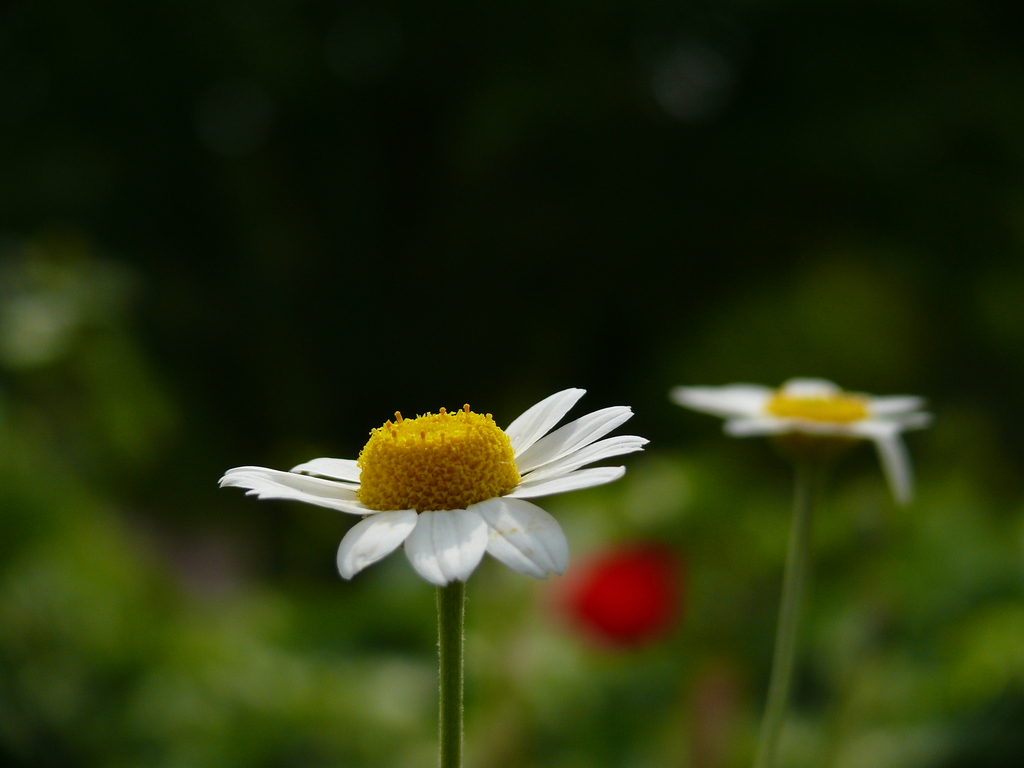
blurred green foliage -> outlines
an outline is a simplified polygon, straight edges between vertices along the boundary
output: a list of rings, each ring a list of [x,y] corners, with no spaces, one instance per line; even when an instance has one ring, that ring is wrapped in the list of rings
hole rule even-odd
[[[826,376],[851,389],[929,396],[936,426],[908,439],[918,470],[919,497],[909,509],[894,508],[870,450],[858,449],[837,466],[815,529],[815,582],[784,755],[788,766],[1015,768],[1024,760],[1024,488],[1019,467],[1024,431],[1024,152],[1024,10],[1009,0],[629,3],[531,2],[445,5],[217,0],[151,5],[46,0],[0,7],[0,756],[11,767],[422,766],[435,761],[434,593],[396,556],[345,584],[333,573],[334,551],[350,520],[326,511],[216,491],[216,478],[232,465],[289,466],[316,456],[355,456],[369,431],[393,414],[472,404],[506,424],[527,405],[566,385],[590,390],[581,407],[632,404],[630,431],[653,439],[620,484],[547,501],[566,529],[574,559],[619,541],[667,540],[687,561],[685,618],[667,640],[630,652],[590,647],[553,608],[559,580],[539,583],[486,561],[469,585],[467,752],[470,766],[741,766],[749,762],[767,678],[788,521],[790,469],[761,441],[725,440],[714,421],[668,404],[669,386]]]

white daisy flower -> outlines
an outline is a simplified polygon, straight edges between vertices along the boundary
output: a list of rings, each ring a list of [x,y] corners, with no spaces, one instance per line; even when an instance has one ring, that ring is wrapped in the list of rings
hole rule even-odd
[[[363,517],[344,536],[337,555],[338,572],[347,580],[403,545],[414,569],[426,580],[441,587],[454,580],[466,581],[486,552],[515,570],[539,578],[563,573],[568,565],[568,545],[558,521],[528,499],[603,485],[622,477],[625,467],[582,468],[596,461],[641,450],[648,440],[635,436],[603,437],[633,416],[629,406],[607,407],[551,431],[586,391],[568,388],[535,404],[502,431],[489,415],[474,414],[467,405],[461,410],[403,419],[400,413],[375,430],[356,460],[320,458],[298,465],[287,472],[259,467],[241,467],[229,470],[220,480],[220,487],[240,487],[257,498],[301,501]]]
[[[923,406],[923,399],[915,396],[893,396],[879,397],[845,392],[832,382],[819,379],[792,379],[777,390],[757,385],[740,384],[718,387],[675,387],[669,395],[673,401],[688,408],[726,418],[725,431],[734,436],[801,434],[821,438],[864,439],[874,442],[893,495],[899,503],[907,503],[912,498],[912,475],[909,457],[900,436],[904,430],[926,427],[931,422],[931,414],[918,410]]]

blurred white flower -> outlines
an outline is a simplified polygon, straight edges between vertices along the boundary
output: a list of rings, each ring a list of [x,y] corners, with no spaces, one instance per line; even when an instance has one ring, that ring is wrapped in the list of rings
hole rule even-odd
[[[792,379],[777,390],[757,385],[739,384],[717,387],[676,387],[670,393],[671,399],[678,404],[699,411],[726,418],[725,431],[732,436],[777,435],[805,435],[814,438],[864,439],[874,442],[893,495],[899,503],[907,503],[912,498],[912,474],[909,457],[901,439],[902,431],[926,427],[931,422],[931,414],[921,411],[923,398],[903,395],[881,397],[845,392],[832,382],[819,379]]]
[[[340,574],[347,579],[404,544],[407,557],[420,576],[437,586],[468,578],[486,552],[515,570],[538,578],[566,571],[569,549],[562,528],[551,515],[526,499],[597,486],[622,477],[625,467],[581,468],[600,460],[641,450],[647,439],[634,436],[602,437],[633,416],[630,407],[606,407],[550,432],[585,392],[580,389],[570,389],[554,394],[529,409],[502,431],[489,415],[474,414],[467,405],[461,410],[403,419],[401,414],[373,431],[357,460],[320,458],[298,465],[288,472],[258,467],[242,467],[229,470],[220,480],[221,487],[240,487],[258,498],[296,500],[364,517],[345,534],[336,557]]]

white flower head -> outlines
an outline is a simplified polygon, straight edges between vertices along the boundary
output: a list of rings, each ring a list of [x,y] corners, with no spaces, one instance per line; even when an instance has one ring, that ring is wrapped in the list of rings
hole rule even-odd
[[[404,545],[409,561],[420,576],[437,585],[467,580],[486,552],[515,570],[538,578],[564,573],[568,565],[568,545],[558,521],[528,499],[602,485],[622,477],[625,467],[582,468],[596,461],[641,450],[648,440],[635,436],[603,437],[633,416],[630,408],[623,406],[604,408],[551,431],[586,391],[568,388],[535,404],[502,431],[488,414],[476,414],[467,405],[461,410],[403,419],[400,414],[373,431],[357,460],[320,458],[298,465],[287,472],[259,467],[241,467],[229,470],[220,480],[221,487],[240,487],[257,498],[297,500],[363,517],[344,536],[337,555],[338,572],[347,579]]]
[[[864,439],[874,442],[893,495],[899,503],[906,503],[912,498],[912,474],[908,455],[901,439],[902,431],[928,426],[932,414],[920,411],[924,399],[914,396],[891,396],[881,397],[845,392],[832,382],[819,379],[792,379],[777,390],[757,385],[739,384],[717,387],[676,387],[669,394],[673,401],[688,408],[726,418],[725,431],[732,436],[777,435],[804,435],[821,438]]]

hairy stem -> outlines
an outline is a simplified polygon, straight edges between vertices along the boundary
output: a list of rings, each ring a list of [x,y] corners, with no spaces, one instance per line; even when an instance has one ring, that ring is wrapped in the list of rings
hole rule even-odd
[[[800,620],[809,564],[809,545],[816,474],[816,465],[811,459],[797,459],[794,511],[782,591],[773,662],[764,717],[761,727],[754,768],[771,768],[774,763],[775,753],[788,705],[795,663]]]
[[[463,733],[464,643],[465,582],[455,581],[437,589],[438,624],[439,634],[439,714],[440,768],[462,768]]]

